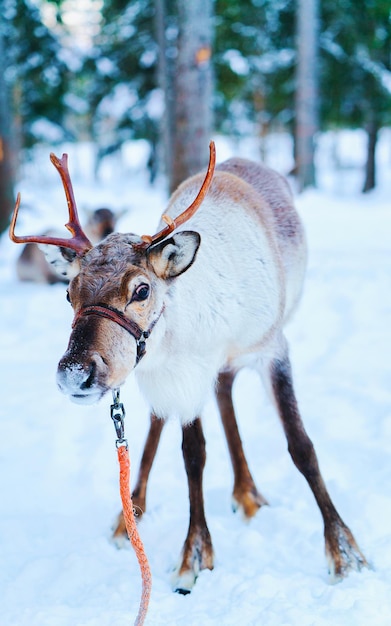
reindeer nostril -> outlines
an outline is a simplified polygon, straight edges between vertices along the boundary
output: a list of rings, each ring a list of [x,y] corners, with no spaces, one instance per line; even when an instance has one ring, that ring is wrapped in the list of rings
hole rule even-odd
[[[95,352],[87,355],[81,355],[82,358],[76,360],[75,355],[71,352],[67,352],[59,363],[57,373],[57,382],[60,389],[63,393],[71,397],[72,401],[79,402],[88,403],[96,401],[107,390],[106,379],[108,369],[99,353]]]
[[[95,361],[92,361],[90,365],[88,378],[81,384],[80,389],[85,390],[85,389],[89,389],[93,386],[95,379],[96,369],[96,365]]]

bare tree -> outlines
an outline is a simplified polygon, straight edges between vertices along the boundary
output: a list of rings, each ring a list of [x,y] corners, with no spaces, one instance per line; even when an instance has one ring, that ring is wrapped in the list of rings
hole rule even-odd
[[[4,78],[5,66],[5,62],[3,32],[0,15],[0,234],[7,228],[14,203],[12,151],[11,146],[12,141],[11,134],[11,118],[9,108],[9,101],[7,95],[7,89]]]
[[[297,0],[296,18],[297,22],[297,59],[296,82],[296,100],[295,104],[296,116],[295,141],[297,179],[300,191],[309,186],[315,186],[315,172],[314,157],[315,151],[314,138],[318,128],[318,89],[317,70],[318,26],[318,0]]]
[[[376,187],[376,149],[380,125],[374,114],[372,113],[366,126],[367,136],[367,156],[365,168],[365,179],[363,189],[363,193],[370,191]]]
[[[175,60],[177,53],[176,43],[177,35],[177,28],[170,27],[168,13],[167,0],[155,0],[156,36],[159,48],[158,77],[158,83],[164,94],[164,103],[165,107],[161,130],[161,137],[163,145],[163,159],[165,172],[169,181],[172,179],[172,150],[174,127],[174,82]]]
[[[165,0],[157,0],[158,39],[160,44],[160,83],[164,90],[166,110],[163,132],[165,136],[166,165],[169,182],[170,193],[185,179],[206,166],[208,159],[208,148],[212,130],[212,79],[211,56],[212,25],[211,21],[212,7],[211,0],[176,0],[170,3]]]

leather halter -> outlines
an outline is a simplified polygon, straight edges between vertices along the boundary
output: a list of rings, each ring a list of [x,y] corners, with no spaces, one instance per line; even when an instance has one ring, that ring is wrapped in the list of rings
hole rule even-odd
[[[120,311],[105,304],[95,304],[82,307],[76,314],[72,323],[72,327],[73,329],[81,317],[92,315],[97,315],[113,321],[129,332],[136,341],[137,348],[136,365],[146,353],[146,340],[150,335],[153,328],[159,319],[163,309],[157,318],[147,331],[142,330],[137,323],[129,319]]]

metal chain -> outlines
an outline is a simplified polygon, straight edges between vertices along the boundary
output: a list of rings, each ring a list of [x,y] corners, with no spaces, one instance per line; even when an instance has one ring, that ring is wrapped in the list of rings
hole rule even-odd
[[[124,435],[124,419],[126,414],[125,411],[124,406],[120,401],[120,389],[116,389],[112,391],[113,403],[110,408],[111,413],[111,417],[113,421],[117,436],[116,443],[116,447],[125,446],[128,450],[128,442]]]

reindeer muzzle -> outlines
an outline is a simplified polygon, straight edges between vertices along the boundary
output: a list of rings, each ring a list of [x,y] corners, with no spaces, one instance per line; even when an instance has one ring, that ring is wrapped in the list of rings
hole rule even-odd
[[[161,315],[157,319],[147,331],[142,330],[138,324],[128,318],[120,311],[105,304],[97,304],[95,305],[88,305],[81,308],[76,314],[72,323],[72,328],[74,328],[79,320],[83,317],[91,315],[98,315],[114,322],[126,330],[136,341],[137,348],[136,361],[136,365],[137,365],[146,352],[146,341],[150,335],[152,329]]]

